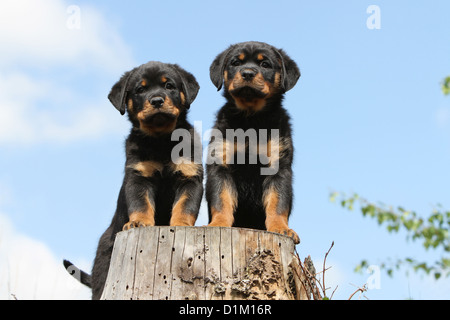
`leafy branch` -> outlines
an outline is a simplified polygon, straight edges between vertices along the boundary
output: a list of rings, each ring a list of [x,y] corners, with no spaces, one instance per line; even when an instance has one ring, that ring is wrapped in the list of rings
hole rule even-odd
[[[450,240],[449,236],[450,218],[450,211],[444,211],[440,204],[435,208],[430,216],[426,218],[419,217],[416,212],[399,207],[395,208],[381,203],[377,204],[372,203],[356,194],[348,197],[343,193],[334,192],[330,194],[330,201],[334,202],[338,201],[342,207],[349,210],[353,210],[356,204],[358,205],[362,215],[376,220],[379,225],[384,225],[389,233],[405,230],[407,234],[407,240],[417,241],[421,241],[425,250],[442,250],[443,254],[440,260],[430,263],[417,260],[409,257],[393,261],[389,258],[387,262],[382,263],[380,267],[386,270],[388,275],[392,276],[394,269],[398,269],[403,265],[409,265],[416,272],[421,270],[428,274],[433,274],[437,280],[443,275],[450,276]],[[354,270],[360,272],[369,266],[368,260],[363,260]]]
[[[450,76],[449,76],[445,78],[442,83],[442,90],[445,95],[449,95],[450,93]]]

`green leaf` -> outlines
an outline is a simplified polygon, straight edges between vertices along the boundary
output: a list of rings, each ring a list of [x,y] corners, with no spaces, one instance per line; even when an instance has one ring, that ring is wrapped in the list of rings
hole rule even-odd
[[[408,210],[400,206],[396,207],[389,206],[380,202],[372,203],[356,194],[352,196],[348,197],[343,193],[332,193],[332,200],[336,199],[344,209],[351,210],[358,205],[363,216],[373,218],[381,225],[385,225],[388,232],[398,232],[401,226],[406,232],[406,240],[418,240],[422,243],[423,249],[441,250],[443,254],[437,261],[417,261],[411,258],[397,259],[394,261],[388,257],[387,262],[379,263],[381,269],[385,270],[388,275],[392,276],[395,270],[399,270],[401,266],[409,267],[404,270],[408,273],[411,270],[418,272],[432,273],[436,279],[440,279],[443,275],[450,276],[450,259],[448,255],[450,251],[450,239],[449,235],[450,221],[450,211],[443,210],[441,205],[437,205],[428,217],[420,217],[413,211]],[[355,267],[354,271],[360,273],[369,266],[367,260],[362,260],[360,264]]]
[[[363,269],[368,267],[369,264],[368,263],[366,260],[363,260],[355,267],[354,272],[358,273],[362,273],[362,271]]]
[[[449,95],[450,93],[450,76],[448,77],[446,77],[443,81],[442,86],[442,90],[445,95]]]
[[[443,266],[446,267],[450,267],[450,259],[443,258],[442,261]]]
[[[411,230],[413,226],[414,222],[415,221],[409,220],[404,222],[404,226],[405,226],[407,230]]]
[[[375,211],[376,211],[374,206],[373,205],[369,205],[368,208],[368,214],[370,217],[374,217],[375,215]]]
[[[334,203],[338,194],[337,192],[332,192],[329,197],[330,202],[333,202]]]

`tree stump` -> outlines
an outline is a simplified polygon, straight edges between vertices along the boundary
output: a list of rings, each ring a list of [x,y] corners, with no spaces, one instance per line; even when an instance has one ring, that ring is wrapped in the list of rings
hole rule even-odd
[[[102,297],[102,299],[165,300],[204,300],[225,299],[230,300],[275,299],[279,300],[310,299],[312,291],[305,287],[307,282],[294,253],[295,246],[291,238],[279,234],[257,230],[238,228],[208,227],[179,227],[157,226],[155,227],[142,227],[119,232],[116,237],[110,267]]]

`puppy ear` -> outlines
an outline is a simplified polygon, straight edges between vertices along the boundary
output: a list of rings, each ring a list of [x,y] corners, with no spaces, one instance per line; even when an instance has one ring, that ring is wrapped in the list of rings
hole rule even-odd
[[[200,88],[199,84],[198,83],[193,75],[177,65],[173,65],[180,76],[182,81],[182,91],[184,92],[185,96],[185,106],[188,110],[190,108],[190,104],[194,101],[197,95]]]
[[[122,115],[125,113],[126,107],[126,101],[128,92],[127,90],[127,86],[130,79],[135,69],[132,70],[127,72],[120,78],[120,79],[112,88],[108,96],[108,98],[117,110],[119,110]]]
[[[212,63],[210,67],[210,78],[212,82],[217,88],[218,92],[221,89],[223,84],[224,78],[223,79],[226,64],[228,60],[228,56],[230,52],[234,47],[235,46],[230,46],[229,48],[218,55]]]
[[[284,92],[286,92],[293,88],[296,84],[301,75],[300,71],[297,65],[282,49],[277,49],[277,53],[281,61],[281,82]]]

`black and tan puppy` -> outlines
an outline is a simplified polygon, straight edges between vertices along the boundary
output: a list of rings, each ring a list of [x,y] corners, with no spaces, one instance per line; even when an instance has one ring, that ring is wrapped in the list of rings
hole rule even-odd
[[[216,161],[208,161],[207,166],[206,198],[208,203],[210,226],[241,227],[260,229],[291,236],[297,244],[300,238],[288,225],[288,218],[291,212],[293,196],[292,185],[292,175],[293,147],[291,133],[290,117],[282,105],[283,94],[295,85],[300,76],[300,72],[295,62],[283,51],[265,43],[257,42],[245,42],[233,45],[216,57],[210,68],[210,76],[213,83],[219,90],[224,86],[225,105],[220,109],[214,126],[224,137],[219,146],[215,138],[210,139],[209,155],[214,155]],[[260,156],[264,151],[268,161],[249,161],[253,149]],[[236,142],[236,134],[230,138],[226,133],[240,131],[249,140]],[[258,147],[252,139],[252,132],[258,134]],[[244,154],[244,162],[238,162],[238,153]],[[262,174],[262,168],[273,169],[269,174]],[[267,148],[260,148],[261,143]],[[266,135],[259,134],[265,130]]]
[[[171,134],[176,129],[183,129],[190,134],[190,146],[201,146],[200,138],[186,118],[188,109],[198,93],[199,86],[194,76],[176,65],[157,62],[149,62],[124,74],[112,88],[108,98],[123,116],[126,110],[133,127],[126,141],[126,154],[125,175],[118,199],[116,211],[110,225],[100,238],[91,277],[84,275],[85,284],[92,287],[92,298],[97,300],[101,297],[108,271],[116,233],[130,228],[159,225],[184,226],[193,226],[196,220],[203,192],[203,169],[201,164],[194,161],[194,152],[189,152],[189,155],[178,155],[173,160],[172,149],[180,142],[172,141]],[[66,268],[72,266],[69,262],[65,261]]]

